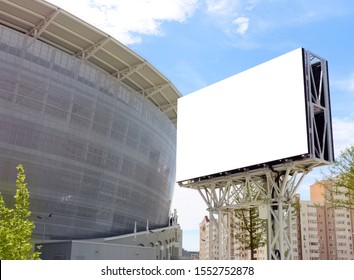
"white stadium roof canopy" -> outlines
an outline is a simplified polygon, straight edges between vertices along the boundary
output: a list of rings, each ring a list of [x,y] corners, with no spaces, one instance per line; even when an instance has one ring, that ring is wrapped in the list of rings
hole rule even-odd
[[[177,119],[177,99],[182,96],[172,83],[148,62],[121,43],[104,32],[78,18],[54,5],[44,1],[30,0],[0,0],[0,23],[27,34],[56,47],[79,58],[85,59],[97,66],[118,79],[124,84],[138,92],[155,105],[175,124]]]

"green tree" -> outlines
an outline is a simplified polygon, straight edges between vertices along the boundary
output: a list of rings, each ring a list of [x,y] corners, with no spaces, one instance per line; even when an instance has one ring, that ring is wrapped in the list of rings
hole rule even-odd
[[[33,253],[33,247],[31,243],[31,238],[35,223],[29,220],[31,213],[29,209],[29,194],[25,180],[26,178],[23,167],[21,164],[17,166],[18,173],[17,174],[16,186],[17,190],[14,196],[15,202],[14,209],[7,208],[1,193],[0,196],[0,234],[1,238],[0,245],[0,259],[5,260],[27,260],[40,259],[40,252]]]
[[[329,165],[329,174],[325,176],[326,181],[325,180],[323,184],[327,191],[326,200],[331,205],[336,208],[341,208],[354,209],[354,145],[351,145],[342,151],[333,164]],[[331,182],[328,185],[326,182],[327,181]]]
[[[259,212],[258,208],[253,207],[253,208],[235,210],[235,216],[238,223],[237,229],[238,233],[234,236],[240,243],[240,247],[245,250],[249,250],[251,255],[251,260],[256,260],[255,254],[257,249],[266,245],[266,221],[259,218]]]

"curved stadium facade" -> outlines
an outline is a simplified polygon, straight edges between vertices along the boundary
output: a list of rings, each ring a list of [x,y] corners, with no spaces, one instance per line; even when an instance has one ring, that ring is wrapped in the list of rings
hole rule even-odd
[[[46,239],[73,239],[107,237],[132,232],[136,221],[139,230],[144,230],[148,219],[151,229],[167,225],[175,177],[176,100],[181,95],[168,80],[142,58],[109,36],[60,9],[43,1],[16,0],[0,2],[0,101],[0,190],[6,202],[10,202],[15,192],[16,166],[20,163],[24,164],[30,195],[32,217],[41,216],[42,220],[36,219],[35,234],[41,238],[44,234]],[[54,213],[50,219],[45,219],[49,213]]]

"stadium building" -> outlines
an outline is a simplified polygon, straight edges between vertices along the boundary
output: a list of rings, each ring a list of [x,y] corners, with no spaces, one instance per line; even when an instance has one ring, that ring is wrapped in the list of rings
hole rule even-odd
[[[0,0],[0,190],[6,202],[10,202],[15,192],[16,166],[21,162],[25,169],[30,196],[31,209],[36,225],[34,233],[39,240],[69,240],[107,238],[145,230],[148,223],[150,231],[159,228],[168,227],[170,206],[175,179],[176,134],[177,100],[181,95],[171,82],[144,59],[110,36],[61,9],[44,1],[15,0],[5,1]]]

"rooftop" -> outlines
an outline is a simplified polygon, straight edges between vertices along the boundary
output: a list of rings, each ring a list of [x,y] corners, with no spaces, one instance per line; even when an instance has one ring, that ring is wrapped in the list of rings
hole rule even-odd
[[[172,83],[148,62],[124,45],[109,35],[69,13],[52,4],[43,1],[33,0],[0,0],[0,23],[41,40],[78,58],[87,60],[118,79],[124,84],[138,92],[157,107],[176,125],[177,117],[177,99],[182,96]]]

